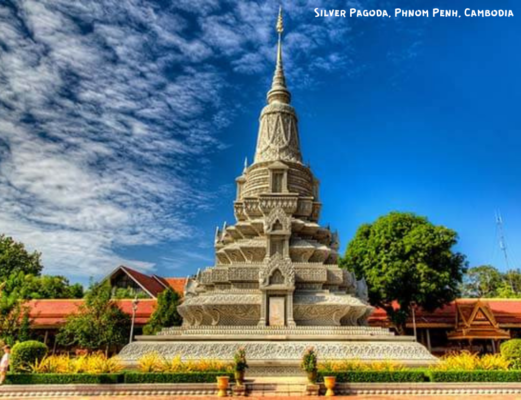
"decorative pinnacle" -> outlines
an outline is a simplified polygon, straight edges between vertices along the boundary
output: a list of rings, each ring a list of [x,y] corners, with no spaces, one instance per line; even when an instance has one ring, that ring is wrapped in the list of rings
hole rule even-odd
[[[287,89],[286,84],[283,67],[282,54],[282,34],[284,30],[282,14],[282,7],[280,7],[276,26],[276,30],[278,33],[278,38],[277,55],[276,66],[271,88],[267,95],[269,104],[275,101],[287,104],[290,104],[291,96]]]
[[[278,18],[277,22],[276,29],[280,36],[282,34],[284,29],[283,28],[282,8],[280,5]]]

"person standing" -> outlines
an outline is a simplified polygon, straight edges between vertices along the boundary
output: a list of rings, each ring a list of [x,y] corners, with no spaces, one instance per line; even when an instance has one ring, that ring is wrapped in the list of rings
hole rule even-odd
[[[3,349],[4,350],[4,354],[1,359],[0,364],[0,385],[2,385],[5,381],[7,372],[8,372],[10,360],[10,348],[7,344]]]

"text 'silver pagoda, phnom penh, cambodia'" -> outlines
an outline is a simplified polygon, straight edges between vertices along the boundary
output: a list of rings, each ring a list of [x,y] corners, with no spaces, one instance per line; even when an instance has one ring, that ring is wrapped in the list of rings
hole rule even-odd
[[[215,237],[216,265],[205,269],[187,281],[183,304],[177,309],[183,318],[183,326],[164,329],[155,336],[139,336],[122,350],[120,356],[130,364],[136,363],[139,357],[150,352],[157,352],[166,357],[180,356],[184,359],[214,359],[231,360],[238,346],[245,347],[250,366],[249,374],[296,374],[301,357],[307,347],[314,346],[320,359],[394,360],[410,365],[424,365],[434,362],[434,357],[412,337],[396,336],[387,329],[367,326],[366,322],[373,309],[368,303],[365,281],[357,281],[353,274],[337,266],[339,243],[338,234],[318,224],[321,206],[318,195],[319,183],[308,166],[303,164],[300,146],[297,114],[290,104],[291,96],[284,76],[281,39],[283,28],[280,12],[276,27],[279,35],[275,72],[271,88],[267,95],[267,104],[261,113],[254,163],[245,167],[241,176],[237,178],[237,196],[234,205],[236,223],[217,231]]]

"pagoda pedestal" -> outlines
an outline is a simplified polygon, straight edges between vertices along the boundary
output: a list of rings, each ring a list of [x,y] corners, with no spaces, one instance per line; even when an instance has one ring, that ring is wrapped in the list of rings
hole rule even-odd
[[[126,346],[119,355],[128,366],[135,366],[140,357],[148,353],[155,352],[168,359],[181,356],[183,360],[194,360],[211,359],[231,362],[238,347],[245,347],[249,366],[248,376],[278,376],[283,375],[292,376],[304,374],[300,368],[301,357],[307,347],[312,346],[316,349],[319,361],[332,360],[357,360],[368,363],[382,360],[400,363],[408,366],[421,367],[431,365],[437,362],[424,346],[416,342],[412,336],[396,336],[387,329],[372,327],[266,327],[237,326],[227,327],[169,328],[153,336],[138,336],[134,342]]]

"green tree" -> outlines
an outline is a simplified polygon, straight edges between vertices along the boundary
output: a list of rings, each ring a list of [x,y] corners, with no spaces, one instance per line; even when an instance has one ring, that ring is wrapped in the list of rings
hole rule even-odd
[[[60,330],[57,337],[58,342],[65,346],[77,346],[90,351],[103,350],[108,353],[128,341],[130,326],[130,316],[122,311],[111,298],[111,288],[109,282],[101,284],[97,284],[90,288],[86,295],[84,304],[79,308],[78,312],[68,317],[66,323]]]
[[[136,291],[134,288],[130,287],[123,288],[123,287],[112,288],[113,293],[112,297],[115,299],[133,299],[137,297],[139,299],[146,299],[151,297],[143,291]]]
[[[28,309],[23,305],[23,301],[14,295],[7,294],[3,289],[4,283],[0,288],[0,340],[8,345],[12,345],[18,341],[30,340],[30,322]]]
[[[4,235],[0,235],[0,281],[5,281],[13,273],[23,272],[25,274],[39,275],[43,267],[42,266],[40,260],[41,254],[35,251],[30,254],[22,243],[16,242],[10,237]]]
[[[516,297],[521,297],[521,270],[519,269],[512,269],[514,270],[510,270],[503,274],[503,280],[510,286],[512,291]]]
[[[182,323],[182,317],[178,314],[177,308],[180,303],[180,295],[175,291],[170,288],[168,288],[158,295],[157,306],[148,323],[143,329],[144,334],[150,335],[159,332],[163,327],[180,326]]]
[[[435,226],[426,218],[410,213],[393,212],[377,219],[374,223],[362,225],[348,246],[345,255],[340,262],[340,266],[354,272],[359,277],[365,277],[368,285],[369,299],[372,304],[384,309],[399,333],[405,334],[405,325],[414,304],[430,312],[455,299],[459,292],[459,285],[466,270],[465,256],[452,250],[457,241],[457,233],[443,226]],[[394,301],[399,307],[394,307]]]
[[[82,298],[84,294],[82,285],[78,284],[70,285],[68,279],[62,276],[51,276],[49,275],[37,276],[20,272],[11,274],[5,282],[5,292],[24,300],[39,299],[55,299]]]
[[[498,290],[501,285],[504,278],[500,272],[494,267],[490,265],[484,265],[470,268],[465,275],[461,287],[461,292],[462,296],[471,298],[484,297],[490,298],[498,295]]]

